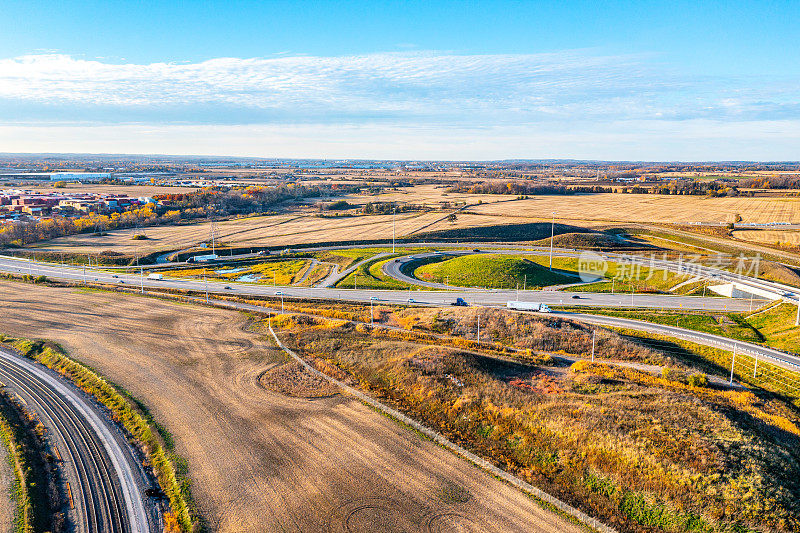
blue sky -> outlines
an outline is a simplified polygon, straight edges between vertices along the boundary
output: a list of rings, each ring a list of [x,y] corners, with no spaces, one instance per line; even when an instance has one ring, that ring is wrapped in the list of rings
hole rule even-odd
[[[800,2],[488,2],[298,2],[107,2],[4,2],[0,20],[0,152],[36,151],[245,155],[271,157],[338,157],[434,159],[564,158],[678,160],[800,160]]]

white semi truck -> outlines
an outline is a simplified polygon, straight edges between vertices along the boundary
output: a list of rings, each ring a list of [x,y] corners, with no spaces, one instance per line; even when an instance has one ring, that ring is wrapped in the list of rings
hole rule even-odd
[[[507,308],[515,310],[526,311],[532,311],[544,313],[549,313],[552,311],[546,304],[538,302],[514,301],[508,301],[507,304]]]
[[[152,274],[148,274],[147,279],[152,280],[161,280],[163,279],[163,275],[158,273],[150,273]]]

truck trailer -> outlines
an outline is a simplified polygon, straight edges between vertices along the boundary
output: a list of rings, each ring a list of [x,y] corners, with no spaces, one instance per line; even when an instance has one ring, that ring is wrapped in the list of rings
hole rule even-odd
[[[526,311],[531,311],[545,313],[550,313],[551,310],[546,304],[539,302],[511,301],[507,302],[507,308],[515,310]]]

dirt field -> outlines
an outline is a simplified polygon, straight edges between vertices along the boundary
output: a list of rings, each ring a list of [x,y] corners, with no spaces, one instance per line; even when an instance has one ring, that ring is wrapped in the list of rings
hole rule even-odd
[[[0,282],[0,305],[6,312],[2,333],[27,337],[49,338],[61,343],[68,351],[141,399],[174,436],[177,452],[188,460],[194,496],[212,530],[229,532],[266,531],[580,531],[577,527],[536,506],[530,499],[446,451],[353,400],[339,396],[311,399],[287,396],[264,388],[261,381],[266,372],[285,362],[284,353],[246,329],[245,317],[236,313],[183,306],[136,297]]]

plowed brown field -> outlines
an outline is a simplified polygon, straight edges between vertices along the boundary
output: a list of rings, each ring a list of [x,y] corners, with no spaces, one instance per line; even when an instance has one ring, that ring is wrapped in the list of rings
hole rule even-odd
[[[531,499],[450,453],[352,399],[339,395],[313,399],[289,396],[264,388],[261,377],[265,371],[285,363],[284,355],[267,340],[247,330],[245,316],[230,312],[161,302],[138,297],[0,282],[0,308],[4,317],[0,332],[15,336],[52,339],[62,344],[70,354],[129,390],[149,407],[156,419],[171,431],[177,452],[187,459],[194,497],[211,530],[228,532],[261,531],[581,531],[578,527],[539,507]]]

